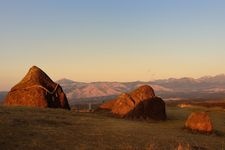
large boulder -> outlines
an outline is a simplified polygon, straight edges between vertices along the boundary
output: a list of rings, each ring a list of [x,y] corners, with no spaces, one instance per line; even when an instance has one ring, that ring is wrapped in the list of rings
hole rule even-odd
[[[13,87],[7,95],[4,101],[4,105],[23,106],[41,107],[44,108],[48,107],[53,108],[59,108],[70,109],[70,107],[68,103],[67,98],[60,85],[56,83],[55,83],[49,78],[47,74],[43,72],[39,67],[33,66],[22,80],[18,84]]]
[[[153,88],[147,85],[144,85],[129,93],[124,93],[119,96],[115,99],[107,102],[103,104],[99,107],[101,109],[108,110],[114,115],[123,118],[142,118],[146,119],[149,118],[159,120],[165,120],[166,118],[165,104],[163,100],[159,97],[155,97],[155,94]]]
[[[129,99],[136,105],[141,101],[154,97],[155,95],[153,88],[147,85],[142,85],[144,86],[141,86],[133,91],[129,93],[123,93],[115,99],[108,101],[104,103],[100,106],[100,109],[103,109],[112,110],[113,106],[115,108],[114,106],[117,101],[121,101],[123,99]]]
[[[213,125],[211,120],[209,116],[206,112],[194,112],[190,114],[187,119],[185,123],[185,127],[189,129],[194,131],[198,131],[204,133],[211,133],[213,130]]]

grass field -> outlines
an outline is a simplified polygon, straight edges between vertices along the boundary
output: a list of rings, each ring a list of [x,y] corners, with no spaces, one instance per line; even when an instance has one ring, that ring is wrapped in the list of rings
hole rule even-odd
[[[208,111],[213,120],[215,131],[213,134],[209,135],[205,134],[191,133],[183,128],[185,120],[190,112],[198,110],[195,107],[195,110],[188,108],[183,109],[175,107],[167,107],[168,120],[162,122],[134,120],[126,120],[114,118],[98,113],[80,113],[58,109],[43,109],[20,107],[6,107],[0,106],[0,150],[6,150],[10,149],[23,150],[35,149],[40,150],[49,149],[53,150],[58,149],[66,150],[81,149],[99,149],[97,150],[107,149],[177,149],[179,144],[190,149],[225,149],[225,112],[218,110]]]

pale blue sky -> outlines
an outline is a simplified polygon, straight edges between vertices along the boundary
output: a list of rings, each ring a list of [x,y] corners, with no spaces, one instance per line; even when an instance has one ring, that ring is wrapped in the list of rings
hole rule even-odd
[[[73,80],[90,82],[93,81],[119,81],[150,80],[162,78],[190,76],[195,78],[206,75],[213,75],[225,72],[225,0],[142,0],[138,1],[130,0],[18,0],[0,0],[0,59],[1,69],[0,78],[0,90],[7,90],[13,85],[18,82],[32,65],[37,65],[45,71],[55,80],[62,78],[69,78]]]

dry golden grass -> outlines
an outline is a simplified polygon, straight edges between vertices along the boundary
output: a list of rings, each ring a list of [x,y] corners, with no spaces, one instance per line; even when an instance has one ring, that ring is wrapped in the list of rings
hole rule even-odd
[[[194,149],[225,149],[225,112],[219,111],[210,111],[209,113],[213,120],[215,131],[213,134],[207,134],[191,133],[188,131],[183,129],[185,120],[191,111],[196,111],[190,108],[167,107],[168,120],[161,122],[149,120],[148,121],[134,120],[126,120],[110,117],[106,115],[98,113],[80,113],[72,111],[68,111],[59,109],[43,109],[19,107],[0,107],[0,150],[11,150],[38,149],[36,150],[55,149],[69,150],[78,149],[102,149],[125,149],[132,150],[141,149],[145,150],[166,149],[178,149],[179,147]]]

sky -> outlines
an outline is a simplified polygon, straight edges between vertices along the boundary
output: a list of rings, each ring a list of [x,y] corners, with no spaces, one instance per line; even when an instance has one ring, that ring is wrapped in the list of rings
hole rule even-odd
[[[135,81],[139,80],[144,81],[173,77],[177,78],[184,77],[192,77],[196,78],[207,75],[213,75],[225,73],[225,0],[18,0],[0,0],[0,7],[0,90],[7,90],[20,81],[31,66],[36,65],[46,72],[54,81],[63,78],[86,82],[99,81]]]

